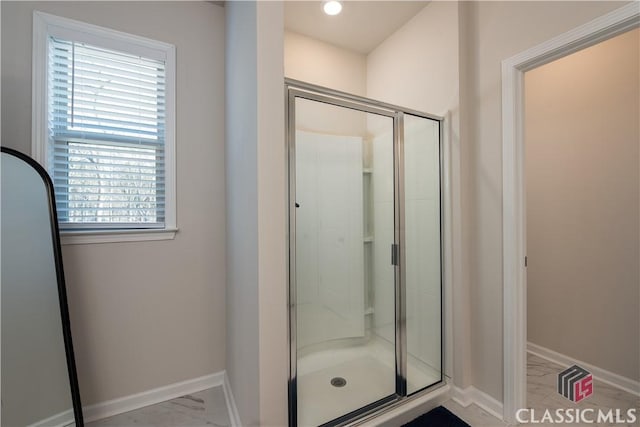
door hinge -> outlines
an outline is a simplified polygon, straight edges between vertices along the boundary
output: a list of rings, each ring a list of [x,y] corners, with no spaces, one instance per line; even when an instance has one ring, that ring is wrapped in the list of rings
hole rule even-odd
[[[391,247],[391,265],[397,266],[398,265],[399,265],[398,259],[399,259],[398,249],[398,245],[396,244],[392,244]]]
[[[527,267],[528,265],[528,258],[526,255],[524,258],[524,266]]]

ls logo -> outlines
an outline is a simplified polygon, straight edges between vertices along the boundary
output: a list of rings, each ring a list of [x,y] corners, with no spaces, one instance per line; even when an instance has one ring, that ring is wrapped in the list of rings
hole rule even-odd
[[[577,403],[593,394],[593,378],[591,373],[576,365],[574,365],[558,374],[558,393],[570,400]]]

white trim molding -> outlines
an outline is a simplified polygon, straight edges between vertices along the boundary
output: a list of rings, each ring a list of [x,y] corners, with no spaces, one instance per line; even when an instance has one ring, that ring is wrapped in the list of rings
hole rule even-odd
[[[242,427],[242,425],[239,414],[232,391],[228,375],[225,371],[224,375],[223,388],[231,425],[231,427]]]
[[[590,372],[595,379],[632,394],[636,396],[640,397],[640,382],[614,373],[588,363],[557,352],[553,350],[538,345],[531,342],[527,342],[527,352],[557,364],[563,367],[568,367],[576,364]]]
[[[479,390],[472,386],[467,387],[463,389],[459,387],[454,386],[451,393],[452,400],[464,407],[467,407],[473,403],[498,419],[503,420],[503,404],[499,401],[487,394]]]
[[[463,389],[463,388],[457,386],[453,386],[451,390],[451,399],[462,406],[467,407],[473,403],[474,403],[471,394],[471,390],[472,386]]]
[[[60,413],[39,421],[33,424],[28,425],[27,427],[62,427],[75,426],[75,420],[73,411],[70,409]]]
[[[640,7],[636,1],[624,6],[585,24],[502,61],[502,100],[503,220],[503,314],[504,360],[503,408],[505,421],[512,423],[516,420],[515,415],[517,410],[526,406],[526,271],[524,262],[526,244],[523,119],[523,77],[525,72],[640,26]]]
[[[84,419],[85,423],[109,417],[145,407],[151,405],[163,402],[179,397],[219,386],[224,386],[225,378],[225,371],[224,371],[176,383],[128,396],[96,404],[83,407]]]
[[[141,230],[137,229],[127,230],[111,230],[89,231],[60,231],[61,245],[89,244],[102,243],[127,242],[169,240],[174,240],[177,229],[163,228],[165,229],[151,229]]]

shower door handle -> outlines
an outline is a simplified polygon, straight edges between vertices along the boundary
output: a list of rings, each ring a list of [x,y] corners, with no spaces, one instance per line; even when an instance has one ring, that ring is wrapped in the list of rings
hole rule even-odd
[[[396,244],[392,244],[391,247],[391,265],[397,266],[398,264],[399,266],[398,257],[399,259],[398,249],[398,245]]]

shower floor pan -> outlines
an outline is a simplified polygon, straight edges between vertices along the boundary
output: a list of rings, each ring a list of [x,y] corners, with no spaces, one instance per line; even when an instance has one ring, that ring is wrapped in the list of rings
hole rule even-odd
[[[395,375],[394,354],[392,346],[382,339],[373,338],[367,344],[352,347],[319,351],[300,358],[298,362],[297,392],[298,396],[298,427],[318,426],[364,406],[393,394],[395,390]],[[409,363],[409,377],[414,379],[420,384],[432,384],[440,380],[438,372],[428,367]],[[331,382],[342,384],[336,378],[343,378],[347,383],[337,387]]]

